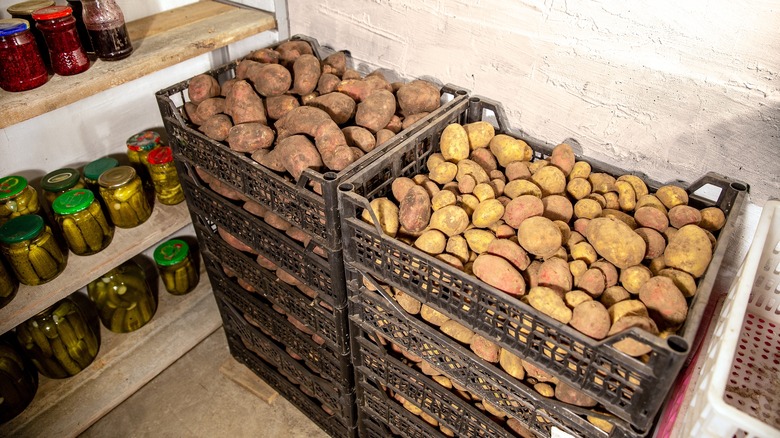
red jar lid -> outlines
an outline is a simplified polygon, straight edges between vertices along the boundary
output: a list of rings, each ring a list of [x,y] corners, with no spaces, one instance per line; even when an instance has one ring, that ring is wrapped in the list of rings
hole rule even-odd
[[[168,163],[173,161],[172,149],[168,146],[164,146],[155,149],[151,151],[147,157],[147,161],[151,164],[161,164]]]
[[[48,20],[65,17],[72,15],[72,8],[69,6],[55,6],[57,5],[43,8],[34,11],[32,14],[33,19],[38,20]]]

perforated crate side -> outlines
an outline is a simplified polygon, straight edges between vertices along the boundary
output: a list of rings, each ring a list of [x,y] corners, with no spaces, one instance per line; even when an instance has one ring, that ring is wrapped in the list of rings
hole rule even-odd
[[[206,136],[183,119],[180,110],[186,100],[185,92],[190,80],[186,80],[156,93],[159,108],[176,158],[196,165],[253,200],[263,205],[296,226],[312,234],[314,240],[332,250],[341,249],[340,220],[337,199],[337,186],[349,176],[396,144],[416,132],[447,107],[458,101],[467,99],[467,91],[455,85],[445,85],[441,91],[441,107],[397,134],[340,172],[321,173],[311,169],[305,170],[299,181],[294,183],[257,163],[246,155],[232,151],[229,147]],[[207,72],[221,81],[234,77],[238,61],[234,61]],[[329,54],[312,38],[298,35],[290,39],[303,39],[310,43],[318,57]],[[318,195],[308,188],[311,183],[322,187],[322,195]],[[348,56],[348,65],[353,63]]]
[[[274,342],[245,320],[228,302],[218,301],[226,333],[238,336],[246,347],[263,360],[277,369],[279,373],[285,376],[292,382],[296,382],[304,393],[309,394],[317,400],[328,406],[342,418],[351,418],[352,400],[354,393],[354,388],[337,384],[314,374],[294,359]]]
[[[412,414],[394,400],[391,399],[379,389],[366,380],[362,380],[358,386],[359,426],[370,436],[388,437],[392,435],[407,438],[413,438],[446,437],[443,433],[425,422],[420,418]],[[456,436],[470,436],[456,434]]]
[[[426,127],[349,179],[340,188],[340,200],[342,211],[345,261],[410,294],[415,298],[507,348],[602,403],[608,411],[629,422],[642,431],[648,431],[667,394],[693,346],[702,317],[747,192],[747,185],[711,172],[687,187],[691,205],[700,208],[716,205],[728,216],[726,224],[719,234],[712,260],[690,304],[687,320],[677,334],[664,339],[636,328],[618,334],[601,341],[596,341],[471,276],[413,247],[383,234],[379,226],[369,225],[359,217],[368,208],[370,200],[389,194],[392,179],[401,176],[409,177],[424,172],[427,159],[432,153],[440,151],[439,138],[444,128],[451,123],[466,123],[497,118],[498,132],[522,139],[534,149],[536,159],[550,156],[552,145],[511,130],[505,124],[501,105],[479,97],[471,97],[469,101],[455,105]],[[647,364],[621,353],[613,345],[626,338],[638,340],[652,348]],[[594,171],[619,175],[631,173],[588,159]],[[640,175],[653,192],[662,185]]]
[[[329,414],[322,409],[318,401],[306,395],[273,367],[259,358],[244,346],[239,338],[228,334],[228,345],[232,356],[239,362],[245,365],[254,373],[327,433],[334,438],[357,438],[357,429],[353,426],[346,426],[345,423],[354,424],[353,418],[341,418]]]
[[[258,253],[262,255],[308,286],[322,292],[321,298],[335,308],[344,308],[346,301],[346,290],[343,267],[343,252],[325,250],[326,259],[313,252],[313,242],[307,248],[270,226],[262,220],[218,195],[208,188],[198,184],[188,175],[179,175],[193,220],[207,229],[214,225],[225,230]]]
[[[320,303],[319,297],[313,299],[305,295],[298,289],[279,280],[274,273],[258,265],[255,260],[230,246],[217,235],[210,233],[199,225],[195,225],[196,231],[202,247],[213,255],[213,261],[232,270],[244,281],[250,284],[256,289],[256,293],[282,309],[308,327],[324,339],[326,345],[334,351],[344,354],[348,354],[349,347],[345,309],[326,309]],[[256,300],[253,296],[247,296],[248,306]]]
[[[252,320],[248,322],[261,330],[264,334],[283,345],[293,353],[301,356],[308,367],[314,372],[321,375],[335,384],[345,387],[351,387],[352,383],[353,372],[349,355],[338,352],[325,345],[318,345],[309,334],[302,332],[287,321],[285,317],[272,309],[269,304],[264,303],[242,288],[232,280],[227,278],[215,264],[208,252],[203,252],[204,257],[214,290],[216,299],[227,302]],[[341,316],[346,319],[346,315]]]
[[[592,411],[542,397],[527,385],[510,376],[496,366],[485,361],[455,341],[419,320],[412,318],[380,289],[374,293],[362,285],[356,271],[350,269],[350,289],[355,291],[350,298],[350,319],[355,326],[366,333],[377,333],[441,370],[452,379],[511,415],[534,432],[542,436],[549,436],[553,426],[578,436],[593,437],[605,437],[608,435],[584,419],[586,415],[600,416]],[[646,437],[646,432],[637,431],[627,422],[616,417],[602,417],[615,426],[609,437]],[[353,329],[353,363],[359,363],[354,356],[359,343]]]

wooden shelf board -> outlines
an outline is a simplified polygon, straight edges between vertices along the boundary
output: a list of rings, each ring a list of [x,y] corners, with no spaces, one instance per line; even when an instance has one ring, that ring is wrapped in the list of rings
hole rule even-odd
[[[219,328],[222,323],[205,269],[202,269],[199,283],[195,290],[184,296],[169,295],[159,284],[159,304],[156,314],[149,323],[135,332],[124,334],[116,334],[101,326],[101,346],[97,357],[92,364],[80,373],[67,379],[49,379],[41,376],[37,394],[29,407],[18,416],[0,427],[0,436],[47,436],[68,437],[77,436],[151,380],[192,348]]]
[[[272,14],[258,10],[242,8],[212,1],[202,1],[131,22],[127,24],[134,50],[131,56],[123,60],[111,62],[95,60],[86,72],[72,76],[53,75],[46,84],[38,88],[23,92],[13,93],[0,90],[0,129],[13,125],[67,105],[115,86],[125,83],[202,54],[207,53],[253,35],[275,28],[276,23]]]
[[[105,272],[164,239],[171,234],[190,224],[190,217],[186,202],[171,206],[155,203],[151,217],[145,223],[135,228],[127,229],[116,228],[112,242],[105,250],[91,256],[79,256],[69,253],[67,265],[63,273],[48,283],[36,286],[20,285],[17,295],[7,306],[0,310],[0,333],[7,332],[37,313],[84,286]]]

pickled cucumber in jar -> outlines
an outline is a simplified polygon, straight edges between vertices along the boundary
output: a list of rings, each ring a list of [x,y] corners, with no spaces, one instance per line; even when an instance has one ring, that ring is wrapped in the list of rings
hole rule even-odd
[[[38,385],[38,373],[33,365],[25,356],[11,333],[6,333],[0,339],[0,424],[7,422],[21,413],[33,399],[37,391]]]
[[[148,155],[149,171],[154,187],[157,199],[163,204],[170,205],[174,205],[184,201],[184,193],[178,177],[177,170],[173,161],[173,156],[171,148],[167,146],[163,146],[153,150]]]
[[[90,323],[82,311],[71,298],[67,297],[16,327],[17,339],[40,373],[48,377],[58,379],[65,378],[76,375],[91,364],[97,355],[99,348],[99,341]]]
[[[29,185],[27,180],[23,177],[19,176],[8,176],[0,179],[0,225],[16,217],[29,214],[37,214],[40,208],[37,191]]]
[[[69,248],[74,254],[83,256],[95,254],[106,248],[112,240],[114,233],[114,226],[108,222],[102,208],[91,191],[86,189],[75,189],[61,195],[55,200],[53,207],[56,222],[59,226]]]
[[[129,166],[119,166],[104,172],[99,178],[100,193],[113,224],[120,228],[133,228],[145,222],[151,215],[152,209],[145,195],[142,183],[133,168]]]
[[[63,252],[53,235],[50,227],[45,224],[42,217],[37,215],[23,215],[15,218],[0,226],[0,249],[14,271],[19,282],[26,285],[35,286],[48,282],[57,277],[65,268],[67,264],[67,253]]]
[[[151,181],[148,170],[148,164],[147,157],[150,152],[156,148],[162,146],[161,136],[157,132],[150,130],[146,130],[133,135],[126,142],[128,160],[130,164],[136,171],[139,177],[147,187],[151,187]]]
[[[2,308],[13,300],[18,290],[19,283],[16,277],[11,273],[4,260],[0,260],[0,308]]]
[[[84,188],[85,184],[78,170],[70,168],[63,168],[51,172],[44,176],[41,182],[41,187],[43,191],[43,197],[50,208],[58,196],[70,190]]]
[[[159,245],[154,252],[154,258],[157,265],[160,276],[167,291],[174,295],[183,295],[188,293],[194,289],[199,280],[199,273],[196,267],[188,245],[185,241],[178,239],[171,239]]]
[[[100,320],[105,327],[113,332],[120,333],[126,333],[134,331],[142,327],[151,320],[157,309],[157,299],[148,284],[144,270],[134,260],[130,260],[111,270],[88,284],[87,289],[90,300],[95,303]]]

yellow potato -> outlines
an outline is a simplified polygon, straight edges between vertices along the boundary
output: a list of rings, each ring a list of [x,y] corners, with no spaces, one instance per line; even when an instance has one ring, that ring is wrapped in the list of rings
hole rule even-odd
[[[564,299],[568,307],[574,309],[580,304],[584,302],[594,300],[588,293],[580,290],[574,290],[566,293]]]
[[[475,196],[471,194],[464,194],[459,197],[457,205],[465,210],[469,217],[471,216],[476,208],[479,204],[479,199]]]
[[[468,158],[470,150],[468,134],[464,128],[458,124],[449,124],[442,132],[439,143],[441,149],[441,153],[445,161],[451,161],[455,163],[461,160]]]
[[[447,241],[446,248],[445,247],[446,252],[453,255],[458,258],[461,262],[465,264],[469,260],[470,252],[466,239],[461,235],[455,235],[450,237]]]
[[[496,199],[496,191],[491,183],[479,183],[473,188],[472,194],[477,197],[480,201],[484,201],[488,199]]]
[[[633,211],[636,205],[637,198],[633,186],[630,182],[617,180],[615,183],[615,186],[617,190],[618,196],[619,208],[623,211]]]
[[[581,178],[588,179],[591,173],[591,169],[592,169],[590,164],[584,161],[576,161],[571,171],[568,176],[569,179],[572,180],[576,178]]]
[[[526,219],[519,225],[518,232],[518,242],[526,251],[542,258],[556,253],[563,243],[560,231],[556,225],[550,220],[541,216],[534,216]]]
[[[625,181],[631,184],[635,194],[636,199],[638,199],[645,195],[649,193],[648,189],[644,181],[639,177],[635,175],[623,175],[617,178],[617,181]]]
[[[477,228],[473,228],[471,229],[465,230],[463,234],[471,250],[478,254],[485,252],[492,241],[495,240],[495,236],[491,231]]]
[[[380,227],[384,233],[392,237],[395,237],[399,229],[399,207],[387,198],[378,198],[370,201],[370,206],[379,222]],[[374,221],[368,210],[364,210],[361,216],[363,220],[374,225]]]
[[[497,222],[504,216],[505,209],[502,203],[496,199],[486,199],[477,205],[472,214],[472,222],[476,228],[486,228]]]
[[[657,190],[655,195],[668,210],[678,205],[688,205],[688,194],[683,188],[673,185],[664,185]]]
[[[446,190],[442,190],[432,197],[431,202],[432,209],[435,211],[449,205],[455,205],[457,201],[456,195],[452,191]]]
[[[726,219],[723,210],[717,207],[708,207],[701,210],[701,215],[702,217],[699,226],[708,231],[715,232],[721,229],[725,225]]]
[[[641,288],[653,275],[649,268],[643,265],[636,265],[621,270],[619,280],[623,288],[634,295],[638,294]]]
[[[515,179],[507,183],[504,188],[504,194],[510,198],[513,199],[523,195],[531,195],[541,199],[542,197],[542,191],[536,184],[528,180],[522,179]]]
[[[669,238],[668,244],[664,252],[664,262],[666,266],[678,269],[691,274],[694,278],[698,278],[702,276],[706,270],[712,258],[713,252],[712,244],[708,235],[703,229],[696,225],[686,225],[680,229]]]
[[[583,199],[591,193],[592,189],[590,182],[584,178],[573,178],[568,181],[566,188],[566,192],[572,197],[577,200]]]
[[[522,140],[516,139],[504,134],[496,134],[491,140],[489,144],[489,148],[501,166],[505,167],[510,163],[514,161],[530,161],[532,154],[531,148]]]
[[[659,271],[658,275],[670,278],[687,299],[694,296],[697,290],[697,285],[693,276],[686,272],[672,268],[666,268]]]
[[[525,377],[525,372],[521,358],[508,350],[501,348],[499,355],[499,363],[502,369],[508,373],[511,376],[521,380]]]
[[[619,220],[607,217],[592,219],[587,227],[586,237],[597,253],[620,269],[640,264],[644,258],[646,250],[646,242],[627,225]]]
[[[574,217],[579,218],[594,219],[601,216],[602,212],[602,208],[600,204],[596,200],[592,199],[584,198],[585,199],[580,199],[574,204],[573,211]]]
[[[455,205],[449,205],[433,212],[430,221],[430,228],[440,230],[449,237],[463,233],[469,225],[469,216],[463,208]]]
[[[531,175],[531,181],[535,183],[540,189],[543,196],[564,194],[566,189],[566,177],[560,169],[554,166],[546,166]]]
[[[468,136],[470,147],[473,150],[479,148],[486,148],[495,135],[495,128],[489,122],[483,121],[478,121],[464,125],[463,126]]]
[[[456,176],[458,169],[457,164],[450,162],[443,162],[438,165],[430,170],[429,175],[428,175],[431,180],[439,184],[445,184],[454,180]]]
[[[477,163],[468,159],[463,159],[457,162],[458,171],[455,178],[459,182],[463,181],[467,175],[474,179],[474,185],[482,183],[489,183],[490,178],[486,170]]]
[[[616,192],[615,178],[608,174],[599,172],[592,172],[588,178],[592,186],[592,190],[596,193],[603,194],[610,192]]]
[[[429,254],[435,255],[444,252],[448,238],[439,230],[432,229],[423,232],[414,242],[415,247]]]
[[[567,307],[560,294],[552,289],[541,286],[537,286],[531,288],[528,294],[528,302],[532,307],[566,325],[572,318],[572,311]]]

